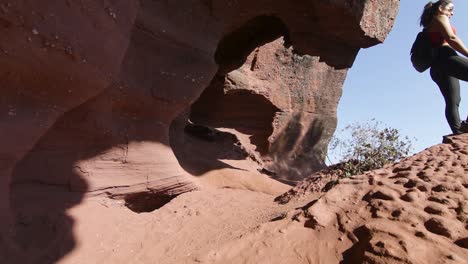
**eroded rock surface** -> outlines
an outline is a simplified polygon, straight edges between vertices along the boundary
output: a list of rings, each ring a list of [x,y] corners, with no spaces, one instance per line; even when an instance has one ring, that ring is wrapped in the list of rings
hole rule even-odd
[[[341,94],[341,88],[346,75],[346,69],[340,70],[319,61],[319,57],[295,55],[292,47],[286,48],[284,39],[278,39],[255,49],[240,68],[223,75],[218,74],[191,109],[191,120],[215,127],[229,127],[250,136],[248,142],[242,142],[246,146],[252,145],[251,152],[259,154],[264,167],[275,174],[274,178],[291,182],[301,180],[312,172],[325,167],[324,158],[328,142],[336,127],[336,107]]]
[[[227,86],[223,90],[260,93],[267,106],[266,116],[272,120],[271,135],[264,122],[257,131],[261,139],[252,150],[271,159],[268,165],[288,181],[287,166],[299,170],[292,173],[294,181],[299,177],[310,154],[323,149],[334,128],[336,105],[340,92],[340,86],[359,49],[381,43],[392,27],[399,1],[395,0],[369,1],[289,1],[108,1],[22,1],[0,1],[0,72],[2,88],[0,95],[0,207],[2,234],[0,244],[3,252],[10,252],[17,248],[34,248],[34,242],[15,245],[10,224],[23,217],[18,213],[24,204],[35,203],[61,209],[65,219],[64,236],[72,240],[71,229],[73,221],[66,216],[65,210],[81,202],[85,193],[103,193],[124,199],[125,195],[147,191],[172,196],[198,188],[203,185],[181,165],[183,161],[174,152],[169,129],[174,120],[186,113],[207,87],[221,76],[220,80],[250,80],[254,88]],[[263,75],[281,65],[281,56],[286,59],[285,68],[275,72],[276,81],[262,82]],[[42,199],[42,194],[52,192],[68,197],[61,199]],[[56,255],[50,256],[48,261],[56,260],[73,247],[72,243]],[[309,134],[325,136],[309,139],[312,143],[290,144],[288,142],[303,142]],[[295,85],[279,95],[272,93],[288,85]],[[45,238],[39,244],[45,246],[54,239]],[[282,83],[277,82],[288,75],[291,79]],[[331,85],[333,94],[324,96]],[[288,144],[280,143],[283,136],[287,139]],[[253,74],[247,71],[255,63]],[[240,143],[253,143],[241,138]],[[316,125],[319,120],[326,125]]]

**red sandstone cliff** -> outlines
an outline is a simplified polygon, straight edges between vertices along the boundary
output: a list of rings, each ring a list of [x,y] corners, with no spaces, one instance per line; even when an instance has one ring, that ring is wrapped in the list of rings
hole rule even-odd
[[[359,50],[382,42],[392,27],[399,1],[395,0],[311,1],[183,1],[42,1],[23,0],[19,1],[0,1],[0,77],[2,88],[0,95],[0,192],[1,235],[0,247],[8,252],[23,248],[34,248],[19,235],[19,245],[15,243],[15,227],[23,217],[36,211],[19,210],[25,204],[50,205],[66,216],[65,210],[81,202],[85,195],[105,195],[121,199],[135,208],[157,208],[159,204],[181,193],[208,186],[236,187],[272,193],[285,190],[285,186],[258,172],[264,169],[273,173],[277,179],[289,182],[298,180],[323,166],[323,152],[336,125],[336,105],[341,93],[341,85]],[[189,117],[194,122],[217,129],[213,144],[197,140],[183,132]],[[63,235],[70,238],[73,220],[66,218]],[[74,246],[64,245],[63,252],[49,257],[55,261]],[[47,200],[41,195],[55,193],[61,198]],[[44,237],[43,246],[51,241]]]

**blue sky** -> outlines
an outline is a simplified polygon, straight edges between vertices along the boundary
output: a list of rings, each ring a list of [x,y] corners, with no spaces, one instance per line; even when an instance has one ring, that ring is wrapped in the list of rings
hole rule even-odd
[[[442,136],[451,133],[444,114],[444,101],[438,87],[432,81],[429,74],[429,70],[423,73],[416,72],[412,67],[409,57],[409,51],[417,33],[421,30],[418,19],[424,6],[428,1],[414,0],[402,0],[395,25],[384,43],[367,49],[362,49],[349,72],[343,88],[343,94],[338,107],[338,131],[353,122],[363,122],[374,118],[390,127],[399,129],[402,134],[417,140],[413,140],[414,151],[418,152],[435,144],[441,143]],[[468,0],[455,0],[455,13],[451,20],[452,25],[457,29],[457,34],[468,47]],[[465,119],[468,114],[468,83],[461,81],[461,91],[462,101],[460,107],[461,118]]]

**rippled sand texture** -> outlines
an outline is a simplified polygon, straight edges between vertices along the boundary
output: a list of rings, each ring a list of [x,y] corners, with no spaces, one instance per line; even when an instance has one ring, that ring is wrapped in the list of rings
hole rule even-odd
[[[468,223],[467,219],[468,207],[468,134],[445,139],[447,144],[437,145],[394,165],[387,166],[381,169],[340,181],[333,189],[295,211],[290,211],[282,220],[266,224],[245,238],[241,238],[218,251],[213,251],[208,259],[217,263],[225,261],[232,263],[287,263],[324,263],[468,263]]]

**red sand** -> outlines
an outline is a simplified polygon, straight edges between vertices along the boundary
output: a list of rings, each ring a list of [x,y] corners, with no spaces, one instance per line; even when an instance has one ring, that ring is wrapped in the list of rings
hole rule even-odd
[[[205,189],[180,195],[161,208],[152,212],[139,214],[129,210],[123,202],[102,197],[89,197],[66,212],[73,223],[74,247],[56,263],[280,263],[468,263],[468,134],[448,138],[450,143],[437,145],[395,164],[361,175],[342,180],[328,192],[320,192],[313,188],[283,205],[274,202],[275,195],[252,191],[226,188],[216,189]],[[34,263],[61,250],[64,246],[59,230],[44,248],[29,251],[29,260],[21,263]],[[44,225],[59,222],[50,208]],[[24,229],[28,228],[28,219],[23,219]]]

